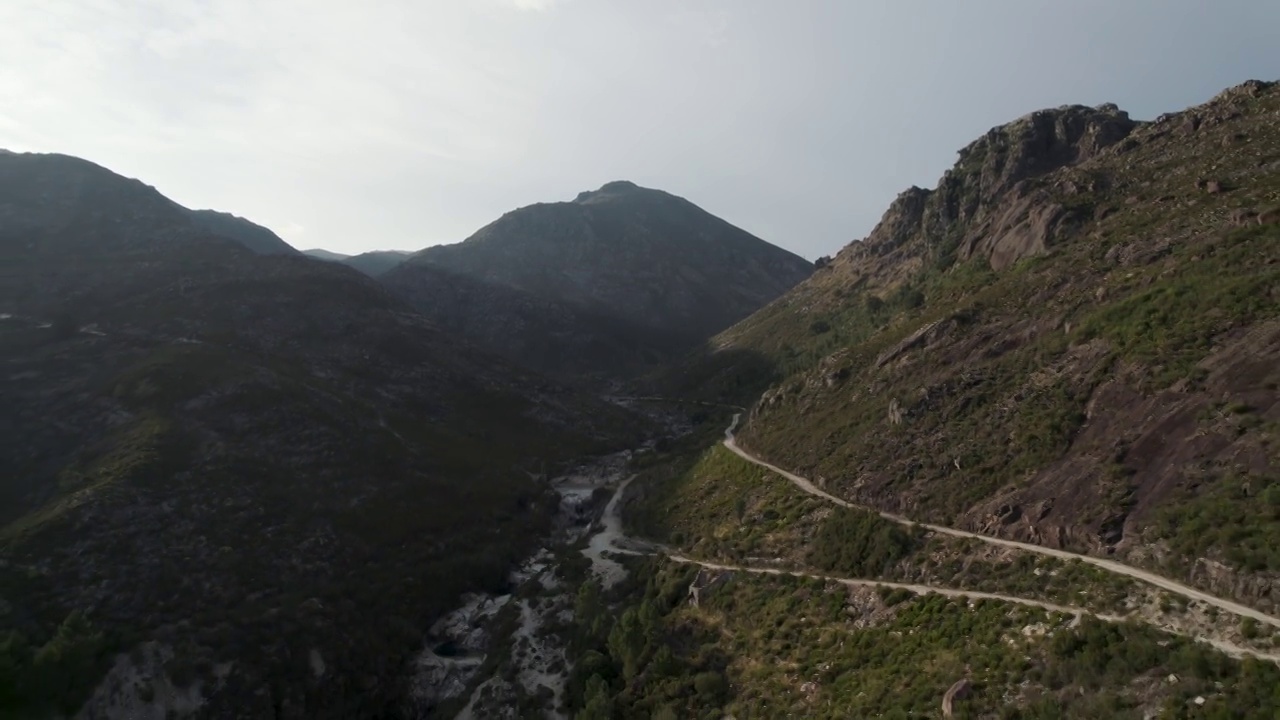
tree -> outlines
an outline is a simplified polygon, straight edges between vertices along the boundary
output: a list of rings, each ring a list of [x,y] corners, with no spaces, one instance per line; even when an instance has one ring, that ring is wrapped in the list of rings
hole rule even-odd
[[[105,648],[102,634],[94,629],[83,612],[76,610],[71,612],[59,627],[52,638],[34,654],[31,688],[39,697],[58,698],[61,709],[69,713],[77,710],[82,692],[96,679],[96,668],[102,653]]]
[[[608,645],[611,656],[622,666],[623,677],[629,680],[637,675],[643,664],[643,657],[647,642],[644,625],[635,607],[626,610],[609,635]]]
[[[598,675],[594,675],[587,681],[584,708],[575,716],[577,720],[612,720],[614,707],[608,683]]]

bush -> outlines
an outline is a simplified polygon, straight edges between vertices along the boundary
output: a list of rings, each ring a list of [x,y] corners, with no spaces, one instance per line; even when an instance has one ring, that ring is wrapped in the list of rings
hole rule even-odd
[[[813,540],[808,556],[810,562],[821,569],[859,576],[883,574],[898,561],[910,554],[917,544],[916,539],[899,525],[868,511],[838,508],[825,520]]]
[[[728,693],[729,688],[727,680],[722,673],[711,671],[697,674],[694,678],[694,688],[702,701],[717,705],[721,704]]]

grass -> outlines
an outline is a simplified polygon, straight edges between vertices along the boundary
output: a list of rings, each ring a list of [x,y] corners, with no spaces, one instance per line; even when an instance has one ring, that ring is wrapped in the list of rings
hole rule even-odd
[[[1173,552],[1173,562],[1186,565],[1201,557],[1216,557],[1245,572],[1280,572],[1280,480],[1273,476],[1257,476],[1229,473],[1216,482],[1209,482],[1196,489],[1183,491],[1181,496],[1161,509],[1152,524],[1152,537],[1168,539]],[[1185,572],[1190,567],[1179,567]]]
[[[645,501],[628,516],[639,532],[664,542],[674,544],[702,557],[739,562],[751,557],[771,559],[778,556],[794,556],[802,542],[805,528],[813,528],[828,511],[825,503],[795,490],[784,480],[764,469],[746,462],[717,443],[700,454],[689,451],[688,459],[674,458],[663,464],[656,465],[638,477],[637,486],[645,488]]]
[[[1159,390],[1192,375],[1198,363],[1213,350],[1213,339],[1230,330],[1275,317],[1280,310],[1280,301],[1270,292],[1280,278],[1280,225],[1249,227],[1228,233],[1216,242],[1174,249],[1172,258],[1176,265],[1172,272],[1162,267],[1148,272],[1140,287],[1129,295],[1080,318],[1075,340],[1082,343],[1096,337],[1107,340],[1121,361],[1149,369],[1144,384],[1148,390]]]
[[[131,482],[157,481],[183,461],[186,449],[169,421],[161,416],[145,414],[109,433],[106,438],[83,450],[74,463],[63,468],[58,477],[55,495],[41,506],[19,517],[0,530],[0,545],[39,531],[43,527],[65,518],[69,513],[104,494],[119,491],[121,486]]]

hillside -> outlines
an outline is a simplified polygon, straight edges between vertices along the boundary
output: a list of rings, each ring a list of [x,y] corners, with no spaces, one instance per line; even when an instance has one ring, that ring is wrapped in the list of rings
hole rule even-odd
[[[465,590],[504,590],[508,571],[549,528],[556,503],[540,478],[569,459],[626,445],[644,426],[635,418],[481,353],[430,324],[372,280],[346,267],[298,257],[256,254],[194,225],[186,212],[147,186],[72,157],[3,155],[0,159],[0,404],[0,639],[0,715],[20,717],[75,713],[95,689],[86,717],[198,710],[199,716],[383,717],[403,704],[409,656],[419,650],[424,629]]]
[[[503,354],[526,367],[541,369],[560,377],[577,378],[603,374],[624,375],[657,365],[686,348],[685,344],[670,334],[598,311],[450,272],[430,265],[406,265],[381,278],[382,284],[404,299],[443,330],[462,336],[475,345]]]
[[[813,478],[829,492],[876,508],[972,531],[1126,559],[1266,610],[1280,608],[1280,443],[1280,103],[1280,89],[1272,83],[1250,82],[1224,92],[1203,105],[1138,123],[1114,106],[1042,110],[989,132],[968,146],[932,191],[913,187],[898,197],[869,236],[844,248],[810,279],[714,340],[714,347],[659,379],[667,392],[753,403],[741,443],[773,462]]]
[[[539,342],[544,323],[571,337],[572,346],[597,348],[574,363],[596,375],[611,377],[628,374],[647,364],[626,348],[638,344],[653,359],[672,357],[672,348],[689,349],[764,305],[813,272],[811,262],[769,244],[673,195],[619,181],[579,195],[574,201],[538,204],[511,211],[459,244],[427,247],[384,276],[384,282],[411,297],[428,298],[440,292],[413,288],[439,276],[416,272],[416,268],[433,267],[496,289],[484,302],[496,324],[512,329],[507,335],[493,335],[486,323],[470,323],[458,329],[487,350],[524,362],[520,349]],[[637,327],[639,335],[629,342],[601,336],[595,319],[613,321],[621,328]],[[529,316],[529,308],[551,305],[559,317],[543,320]],[[419,300],[417,308],[439,321],[448,314],[433,304]],[[557,361],[562,355],[550,355],[535,368],[564,375]],[[561,321],[576,315],[592,318],[581,328]]]
[[[136,179],[122,183],[104,182],[108,178],[119,178],[103,167],[79,158],[56,154],[18,153],[0,150],[0,232],[10,236],[29,231],[42,232],[51,228],[69,231],[74,226],[82,232],[68,235],[86,240],[103,231],[96,223],[106,221],[119,225],[134,221],[151,222],[157,219],[171,229],[185,228],[189,231],[231,240],[260,254],[297,255],[297,251],[268,229],[231,214],[208,210],[190,210],[174,202]],[[58,249],[44,244],[31,250],[37,253],[51,253]],[[112,207],[112,202],[127,199],[141,205]]]
[[[232,239],[259,254],[272,254],[295,255],[299,252],[272,231],[243,218],[234,215],[213,210],[193,210],[189,212],[196,227],[206,233]]]

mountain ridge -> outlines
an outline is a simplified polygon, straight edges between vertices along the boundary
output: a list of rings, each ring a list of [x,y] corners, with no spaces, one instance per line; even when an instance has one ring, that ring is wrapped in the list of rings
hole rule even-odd
[[[529,205],[507,212],[460,243],[424,248],[381,279],[412,294],[414,268],[427,265],[499,289],[517,305],[508,312],[492,302],[489,307],[514,329],[510,344],[497,337],[482,338],[486,349],[515,359],[540,326],[518,307],[547,302],[562,318],[611,317],[659,340],[645,344],[656,361],[671,357],[670,353],[694,346],[769,301],[813,271],[811,262],[766,242],[676,196],[617,180],[569,201]],[[633,354],[599,333],[599,324],[589,320],[580,330],[579,345],[599,348],[574,364],[597,376],[618,378],[632,373],[637,366]],[[485,336],[484,328],[459,329],[473,339]],[[418,305],[420,311],[430,314],[438,311],[428,303]],[[554,363],[543,362],[536,369],[554,372]],[[574,330],[557,319],[554,324],[570,335]]]

